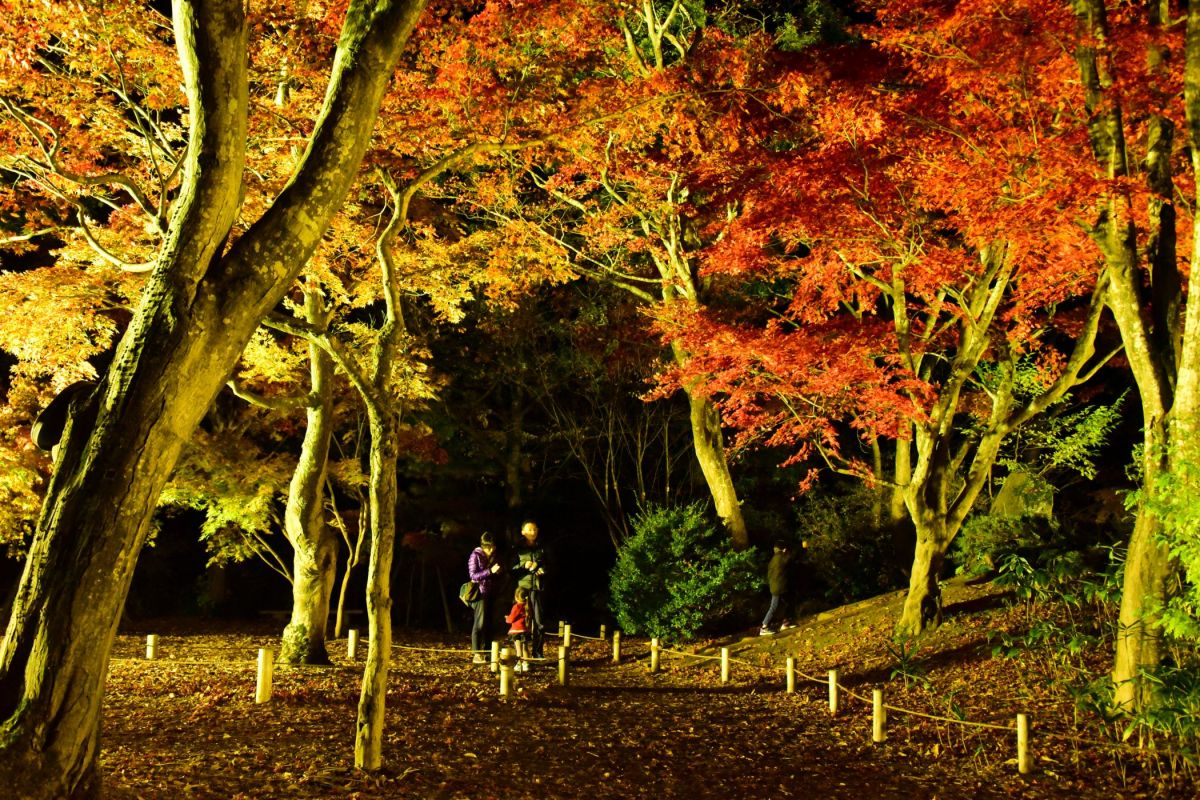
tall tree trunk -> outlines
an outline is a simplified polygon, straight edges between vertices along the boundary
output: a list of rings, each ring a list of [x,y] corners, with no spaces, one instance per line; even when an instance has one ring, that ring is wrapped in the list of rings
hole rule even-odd
[[[392,643],[391,608],[391,569],[394,550],[397,488],[398,422],[388,410],[368,405],[368,413],[371,436],[370,477],[371,554],[369,558],[366,594],[369,644],[359,700],[355,745],[355,767],[366,770],[378,770],[381,766],[386,694]]]
[[[163,251],[110,369],[92,397],[75,409],[34,537],[0,656],[0,783],[11,795],[39,800],[90,797],[99,789],[96,768],[103,684],[116,627],[159,494],[186,441],[215,397],[260,319],[277,303],[296,273],[277,266],[306,264],[358,171],[390,73],[423,5],[423,0],[350,7],[324,109],[295,178],[263,216],[226,251],[227,239],[239,212],[248,102],[246,69],[247,31],[241,0],[176,0],[172,14],[189,104],[190,133],[180,197]]]
[[[299,459],[291,481],[285,515],[285,534],[293,548],[293,602],[291,618],[283,633],[280,659],[282,663],[305,664],[330,664],[325,642],[332,593],[336,572],[337,538],[325,519],[323,498],[333,423],[333,363],[331,357],[315,343],[309,342],[311,390],[307,410],[307,423]],[[306,322],[323,332],[329,324],[319,285],[309,282],[305,289]]]
[[[734,549],[744,549],[750,545],[748,531],[725,454],[720,416],[715,406],[708,398],[700,396],[693,391],[687,391],[693,440],[696,457],[700,465],[718,514],[730,536]]]
[[[1172,172],[1170,168],[1173,136],[1172,125],[1163,117],[1149,120],[1145,178],[1154,198],[1149,203],[1150,228],[1145,257],[1152,279],[1152,301],[1147,308],[1131,197],[1116,188],[1100,199],[1105,205],[1093,235],[1101,251],[1110,280],[1106,300],[1116,320],[1139,393],[1143,416],[1143,501],[1139,506],[1125,565],[1113,673],[1115,706],[1135,712],[1152,704],[1153,688],[1141,676],[1158,668],[1161,655],[1156,611],[1166,599],[1166,577],[1171,569],[1168,550],[1158,543],[1161,524],[1151,508],[1156,478],[1193,448],[1197,411],[1195,394],[1200,330],[1200,307],[1188,302],[1184,327],[1179,326],[1180,283],[1176,271]],[[1105,43],[1109,33],[1103,0],[1074,0],[1081,41],[1075,52],[1090,120],[1090,137],[1099,167],[1108,179],[1129,178],[1131,171],[1127,155],[1122,108],[1112,92],[1116,69]],[[1200,83],[1200,8],[1193,2],[1188,9],[1185,79],[1185,98],[1194,175],[1200,174],[1196,149],[1200,143],[1197,87]],[[1169,25],[1167,10],[1157,2],[1148,4],[1151,25]],[[1188,297],[1197,298],[1197,252],[1194,248]],[[1153,46],[1147,56],[1151,70],[1162,64],[1162,52]]]
[[[1129,545],[1124,569],[1112,676],[1114,687],[1114,706],[1130,710],[1146,708],[1153,704],[1154,682],[1143,679],[1145,674],[1157,668],[1161,660],[1161,633],[1157,626],[1157,609],[1166,596],[1166,588],[1171,566],[1169,554],[1160,539],[1160,522],[1144,502],[1139,508]],[[1143,458],[1144,491],[1149,491],[1167,465],[1163,461],[1162,430],[1156,434],[1147,431],[1146,439],[1159,439],[1159,444]]]
[[[896,524],[903,520],[906,512],[905,507],[905,491],[912,477],[912,466],[911,462],[912,442],[906,439],[900,439],[895,442],[895,456],[893,478],[893,487],[891,491],[888,512],[889,523]]]

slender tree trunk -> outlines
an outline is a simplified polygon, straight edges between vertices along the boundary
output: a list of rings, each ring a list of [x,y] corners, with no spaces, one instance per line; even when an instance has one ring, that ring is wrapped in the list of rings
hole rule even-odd
[[[140,304],[96,393],[75,409],[41,514],[0,655],[0,784],[11,797],[52,800],[93,796],[99,787],[96,768],[103,684],[116,627],[159,494],[186,441],[213,400],[259,321],[277,302],[296,275],[276,265],[306,263],[356,175],[391,71],[424,3],[419,0],[350,8],[323,113],[294,179],[265,214],[226,250],[229,234],[239,213],[248,101],[246,69],[247,29],[241,0],[176,0],[172,14],[189,103],[190,135],[183,180],[167,240]]]
[[[888,513],[889,521],[893,524],[899,523],[905,516],[905,491],[912,477],[912,467],[911,460],[912,444],[911,440],[900,439],[895,442],[895,456],[893,480],[894,486],[891,490]]]
[[[367,608],[369,644],[358,706],[355,747],[355,767],[366,770],[378,770],[382,764],[382,747],[386,694],[392,644],[392,627],[391,568],[394,550],[397,488],[398,424],[394,416],[384,409],[368,409],[371,436],[370,477],[371,552],[368,563],[367,590]]]
[[[346,562],[340,585],[334,634],[335,638],[341,638],[345,631],[346,617],[346,600],[351,574],[361,561],[363,547],[368,538],[369,521],[370,517],[368,508],[363,507],[358,514],[357,529],[357,536],[352,545],[348,534],[345,539],[348,549]]]
[[[307,423],[299,459],[291,481],[285,515],[285,534],[293,548],[293,602],[291,618],[283,633],[280,659],[281,663],[306,664],[330,664],[325,642],[336,570],[337,538],[325,519],[323,497],[333,422],[333,361],[316,343],[309,343],[311,389],[307,411]],[[328,320],[318,285],[309,284],[305,290],[307,322],[319,330],[325,330]]]
[[[687,392],[695,453],[700,465],[718,514],[730,536],[734,549],[743,549],[749,546],[749,535],[725,453],[719,413],[711,401],[692,392]]]

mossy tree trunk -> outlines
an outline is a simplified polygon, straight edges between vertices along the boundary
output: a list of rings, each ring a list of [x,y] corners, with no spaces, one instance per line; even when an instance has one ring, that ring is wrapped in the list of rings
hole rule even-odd
[[[391,570],[394,549],[397,488],[398,418],[385,406],[369,402],[368,415],[371,438],[369,496],[372,544],[368,562],[366,603],[367,607],[369,644],[361,685],[357,716],[354,759],[356,768],[377,771],[382,765],[382,746],[392,639],[391,612]]]
[[[1130,161],[1125,131],[1125,112],[1114,86],[1120,68],[1105,45],[1109,35],[1105,4],[1099,0],[1074,0],[1082,42],[1075,51],[1090,122],[1090,137],[1099,170],[1111,181],[1112,191],[1098,198],[1100,210],[1092,235],[1102,254],[1109,279],[1106,301],[1114,316],[1139,393],[1143,416],[1142,497],[1126,557],[1112,675],[1115,706],[1132,712],[1154,704],[1153,682],[1142,679],[1159,666],[1162,652],[1157,611],[1166,600],[1171,561],[1168,549],[1161,542],[1162,523],[1154,511],[1156,482],[1182,462],[1196,463],[1200,455],[1197,431],[1200,416],[1200,305],[1188,302],[1183,313],[1182,277],[1178,268],[1174,175],[1172,169],[1174,127],[1168,118],[1152,114],[1146,122],[1145,157],[1140,166]],[[1200,170],[1200,5],[1188,5],[1184,91],[1193,185]],[[1134,176],[1144,181],[1149,190],[1147,244],[1138,246],[1136,198],[1124,188]],[[1195,267],[1200,257],[1200,241],[1194,240],[1186,297],[1200,297],[1200,272]],[[1146,5],[1149,28],[1171,25],[1166,4],[1152,3]],[[1147,51],[1147,65],[1153,72],[1168,63],[1162,50],[1152,42]]]
[[[330,664],[325,642],[336,570],[338,538],[326,521],[323,502],[328,458],[333,426],[333,361],[318,344],[309,342],[311,392],[308,397],[306,428],[299,459],[291,481],[285,513],[285,534],[293,548],[293,601],[291,618],[282,635],[280,662],[302,664]],[[320,331],[328,328],[329,314],[324,305],[319,286],[311,282],[305,288],[306,321]]]
[[[96,768],[104,678],[120,614],[159,494],[186,442],[226,379],[259,320],[276,304],[296,275],[286,265],[305,264],[355,177],[395,61],[424,4],[421,0],[350,5],[323,112],[293,180],[261,218],[225,250],[239,211],[247,125],[247,31],[242,0],[176,0],[172,14],[189,104],[190,133],[183,180],[167,240],[138,309],[118,347],[112,366],[92,396],[74,410],[30,549],[0,655],[0,785],[13,797],[53,800],[96,796],[100,786]]]

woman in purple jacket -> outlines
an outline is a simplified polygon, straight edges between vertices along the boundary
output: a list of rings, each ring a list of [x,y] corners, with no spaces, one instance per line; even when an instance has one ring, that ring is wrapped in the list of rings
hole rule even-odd
[[[473,550],[468,559],[468,571],[470,580],[479,586],[479,598],[471,604],[474,615],[471,637],[471,645],[473,653],[473,663],[478,664],[488,663],[483,653],[490,651],[492,638],[492,622],[494,598],[498,585],[497,575],[502,567],[495,558],[496,549],[492,535],[487,531],[481,535],[480,546]]]

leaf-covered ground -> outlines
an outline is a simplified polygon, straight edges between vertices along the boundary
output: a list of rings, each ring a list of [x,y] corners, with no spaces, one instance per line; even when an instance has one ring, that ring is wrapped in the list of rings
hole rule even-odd
[[[351,765],[360,666],[348,662],[339,641],[333,668],[277,668],[273,700],[255,705],[255,657],[259,647],[277,647],[274,625],[219,628],[191,621],[160,621],[120,635],[108,683],[102,758],[107,796],[115,798],[632,798],[1029,798],[1196,797],[1196,786],[1160,753],[1153,758],[1112,742],[1076,708],[1052,673],[1066,668],[1050,657],[993,658],[986,633],[1028,624],[1025,610],[1004,608],[989,587],[957,586],[947,591],[947,622],[910,657],[888,647],[899,595],[891,595],[811,617],[784,634],[704,643],[703,656],[731,647],[731,681],[722,685],[717,660],[664,653],[661,673],[649,674],[646,640],[626,639],[622,664],[613,664],[608,642],[575,640],[569,687],[559,687],[556,663],[518,677],[518,692],[505,701],[490,670],[467,663],[464,638],[397,632],[389,696],[384,770],[374,775],[358,774]],[[785,693],[785,658],[795,656],[798,673],[823,679],[835,667],[845,689],[865,697],[882,685],[890,707],[886,743],[872,744],[870,704],[845,695],[838,716],[829,715],[827,686],[798,678],[795,694]],[[1034,771],[1018,776],[1014,732],[964,726],[937,717],[1012,727],[1017,711],[1032,715]],[[144,634],[159,634],[159,659],[144,660]],[[1101,672],[1106,653],[1082,653]]]

